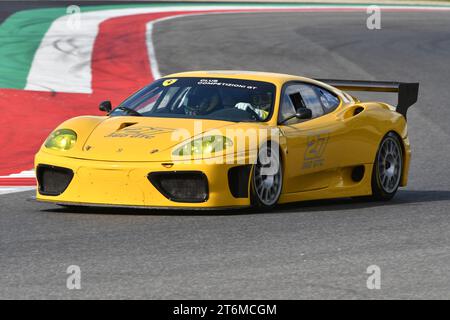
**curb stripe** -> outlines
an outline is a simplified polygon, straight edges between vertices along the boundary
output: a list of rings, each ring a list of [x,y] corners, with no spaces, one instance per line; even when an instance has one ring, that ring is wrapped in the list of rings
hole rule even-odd
[[[0,79],[0,88],[22,89],[26,86],[28,74],[32,64],[34,56],[40,45],[46,33],[54,21],[66,14],[66,8],[50,8],[25,10],[17,12],[8,17],[0,26],[0,70],[2,75]],[[134,7],[164,7],[168,4],[125,4],[121,5],[81,6],[82,12],[98,11],[98,10],[127,8]]]
[[[0,70],[2,75],[0,78],[0,88],[21,89],[25,88],[29,71],[32,65],[34,56],[42,41],[47,31],[55,20],[66,15],[66,7],[58,7],[54,8],[32,9],[15,12],[0,24]],[[101,5],[90,6],[80,5],[82,13],[112,9],[147,8],[152,7],[161,9],[168,7],[180,6],[187,4],[165,3],[136,3],[132,4],[123,4]]]
[[[0,181],[0,186],[35,186],[36,184],[36,179],[34,178],[1,178]]]
[[[93,48],[91,70],[92,68],[92,91],[96,93],[103,91],[107,96],[111,91],[128,92],[133,92],[153,81],[151,72],[149,55],[146,43],[146,26],[147,22],[168,14],[166,13],[151,13],[149,14],[132,15],[109,19],[101,23],[99,27],[99,32]]]

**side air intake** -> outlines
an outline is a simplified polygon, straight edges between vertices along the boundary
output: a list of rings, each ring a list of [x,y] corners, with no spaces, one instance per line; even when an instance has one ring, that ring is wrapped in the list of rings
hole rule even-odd
[[[36,173],[39,188],[38,189],[40,194],[50,196],[57,196],[63,193],[66,189],[70,183],[72,179],[74,174],[72,170],[65,168],[47,165],[38,165]]]

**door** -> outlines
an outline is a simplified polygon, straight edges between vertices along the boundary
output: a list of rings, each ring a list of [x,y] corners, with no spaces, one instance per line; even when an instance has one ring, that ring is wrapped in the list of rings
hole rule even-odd
[[[286,139],[288,154],[286,158],[285,179],[285,192],[288,193],[315,190],[328,187],[331,178],[340,161],[339,150],[339,143],[345,131],[344,125],[333,112],[341,103],[340,99],[332,93],[324,89],[311,84],[301,83],[290,83],[285,86],[281,102],[279,116],[280,128]],[[291,116],[295,114],[298,108],[309,108],[313,114],[311,119],[300,120],[294,117],[288,120]]]

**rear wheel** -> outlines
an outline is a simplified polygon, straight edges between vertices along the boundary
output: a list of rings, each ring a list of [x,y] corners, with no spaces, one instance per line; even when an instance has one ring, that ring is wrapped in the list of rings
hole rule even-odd
[[[276,205],[280,197],[283,183],[283,175],[282,166],[278,146],[274,143],[269,142],[260,149],[257,162],[254,166],[252,172],[252,192],[251,199],[254,206],[267,209]]]
[[[397,135],[391,132],[384,137],[381,143],[375,159],[372,176],[372,198],[375,200],[389,200],[393,198],[400,184],[403,166],[403,155],[401,143]]]

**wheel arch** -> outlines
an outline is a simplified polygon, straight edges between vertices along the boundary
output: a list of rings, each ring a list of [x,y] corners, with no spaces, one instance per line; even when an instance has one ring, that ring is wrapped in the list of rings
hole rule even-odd
[[[403,162],[401,175],[400,180],[400,186],[406,186],[407,176],[409,168],[409,165],[407,155],[407,148],[406,148],[404,139],[402,137],[401,133],[394,129],[390,129],[392,130],[387,131],[381,138],[378,143],[378,148],[380,147],[381,143],[387,135],[391,133],[396,136],[400,144],[402,153],[402,160]],[[374,166],[375,164],[375,157],[374,159]]]
[[[394,134],[398,139],[401,147],[403,164],[402,169],[400,180],[400,186],[404,186],[406,185],[405,178],[407,176],[408,172],[408,168],[407,164],[408,160],[407,155],[407,150],[405,144],[405,142],[400,133],[394,130],[389,130],[383,137],[383,138],[390,133]]]
[[[259,155],[259,152],[261,148],[265,145],[273,142],[277,144],[278,145],[279,155],[281,165],[282,175],[282,179],[284,182],[285,178],[285,166],[286,162],[287,152],[285,148],[282,148],[282,144],[279,139],[279,141],[278,142],[271,139],[268,139],[259,145],[258,150],[258,155],[256,158],[256,160]],[[252,165],[249,176],[248,181],[248,192],[250,201],[253,202],[252,197],[252,181],[256,163],[252,163]],[[281,191],[280,196],[283,194],[284,188],[284,183],[282,183],[282,187]]]

